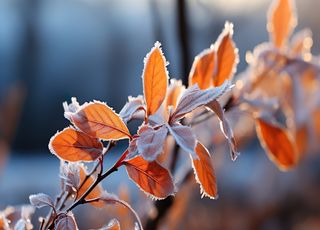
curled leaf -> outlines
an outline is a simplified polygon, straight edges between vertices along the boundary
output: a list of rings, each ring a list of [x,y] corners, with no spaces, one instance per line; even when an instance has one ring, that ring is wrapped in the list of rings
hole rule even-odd
[[[167,89],[168,75],[166,67],[167,63],[161,49],[161,44],[157,41],[154,46],[151,50],[147,55],[144,61],[145,63],[143,74],[143,82],[144,96],[146,104],[147,116],[154,114],[159,108],[165,98]]]
[[[88,162],[96,160],[103,152],[103,146],[101,142],[97,139],[89,136],[82,132],[76,130],[70,127],[63,130],[52,137],[49,143],[49,148],[51,152],[61,159],[71,162],[85,161]]]
[[[136,116],[139,110],[144,109],[144,102],[142,96],[137,96],[139,97],[128,97],[128,101],[122,109],[119,114],[123,121],[126,123]],[[142,116],[141,118],[143,118]]]
[[[150,126],[144,126],[140,128],[139,133],[140,136],[137,140],[137,147],[138,151],[143,157],[145,159],[149,161],[154,161],[163,150],[163,146],[168,132],[166,126],[162,126],[156,130]]]
[[[174,186],[171,175],[168,170],[164,168],[155,161],[151,162],[144,160],[142,156],[138,156],[124,162],[128,174],[131,179],[135,182],[138,187],[153,198],[156,199],[163,199],[170,195],[174,194]]]
[[[274,44],[277,48],[279,48],[283,47],[286,43],[288,38],[296,25],[296,18],[295,11],[292,0],[274,0],[273,4],[269,10],[268,17],[268,21],[267,28],[270,34],[270,36]]]
[[[105,140],[118,140],[128,138],[132,138],[127,127],[118,114],[115,113],[110,107],[103,103],[98,101],[93,102],[84,104],[78,111],[74,113],[70,112],[65,112],[65,116],[72,121],[73,124],[82,131],[90,136],[95,138],[99,138]]]
[[[172,123],[182,118],[188,113],[199,107],[207,104],[212,101],[216,99],[231,89],[230,83],[227,79],[221,86],[213,88],[210,88],[206,90],[201,90],[198,86],[197,84],[192,86],[185,90],[180,99],[175,110],[171,116],[171,121]]]
[[[34,206],[38,208],[40,208],[48,206],[52,207],[54,210],[54,205],[53,201],[49,195],[42,193],[37,193],[39,194],[30,195],[29,197],[30,203]]]
[[[63,214],[59,214],[59,215],[56,219],[54,223],[55,225],[55,230],[78,230],[78,227],[75,219],[73,213],[69,212],[67,214],[61,213]]]
[[[216,114],[220,121],[220,127],[224,135],[228,141],[230,147],[231,157],[232,160],[236,160],[237,156],[239,156],[239,152],[237,150],[235,140],[232,129],[231,128],[228,121],[225,116],[224,113],[223,109],[220,104],[217,100],[215,100],[206,105],[208,106],[207,107],[213,111]]]
[[[190,154],[195,158],[197,158],[197,155],[196,155],[194,150],[196,145],[196,140],[195,136],[192,131],[190,127],[181,125],[179,124],[173,124],[175,125],[168,126],[169,131],[171,135],[172,135],[179,146],[185,151]]]
[[[286,170],[290,169],[296,165],[298,161],[298,155],[296,147],[293,142],[291,137],[285,129],[276,125],[269,123],[259,117],[256,121],[256,128],[259,140],[262,146],[265,150],[269,158],[277,165],[280,170]]]
[[[233,24],[226,21],[225,26],[225,27],[223,31],[219,37],[215,45],[217,50],[216,53],[216,69],[214,73],[213,80],[213,86],[221,86],[224,82],[226,79],[231,80],[231,78],[235,72],[236,71],[236,67],[239,61],[238,50],[235,45],[232,38],[233,32]]]
[[[213,199],[217,198],[217,188],[215,172],[212,164],[210,154],[206,148],[200,143],[198,141],[195,151],[198,157],[198,159],[192,159],[192,165],[194,170],[196,181],[200,184],[201,192],[203,195]]]

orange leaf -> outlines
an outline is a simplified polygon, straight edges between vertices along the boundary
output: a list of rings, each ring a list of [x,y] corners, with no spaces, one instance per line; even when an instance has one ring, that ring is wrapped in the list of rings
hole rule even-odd
[[[236,66],[239,60],[238,54],[238,50],[235,45],[232,39],[233,31],[233,24],[226,22],[225,27],[223,31],[219,37],[218,40],[215,45],[217,50],[217,54],[216,69],[215,73],[213,77],[213,86],[217,87],[218,86],[222,85],[225,80],[230,79],[232,77],[236,70]]]
[[[216,53],[212,45],[210,48],[203,51],[198,55],[196,56],[191,69],[189,76],[189,85],[198,84],[199,88],[202,89],[206,89],[210,87],[211,87],[214,74],[216,66]]]
[[[49,143],[49,148],[51,152],[63,160],[71,162],[84,161],[88,162],[96,160],[103,152],[103,146],[101,142],[97,139],[89,136],[85,134],[70,127],[63,130],[52,137]]]
[[[77,199],[81,197],[88,189],[94,182],[95,180],[96,179],[92,176],[90,176],[83,184],[83,182],[87,176],[87,173],[85,168],[82,164],[82,167],[80,167],[80,184],[81,188],[78,190],[77,195]],[[86,199],[89,200],[93,199],[98,198],[102,195],[103,190],[100,184],[99,184],[87,195]],[[104,202],[102,201],[99,201],[95,202],[90,202],[90,204],[96,207],[100,208],[104,206]]]
[[[268,21],[267,28],[270,34],[270,36],[274,44],[277,48],[280,48],[287,43],[288,38],[296,25],[296,19],[295,12],[292,0],[274,0],[274,1],[268,12]]]
[[[151,50],[147,55],[145,59],[145,65],[143,73],[143,80],[144,98],[145,96],[147,114],[148,116],[154,114],[159,108],[165,98],[167,89],[168,75],[166,67],[166,61],[160,47],[162,45],[157,41],[154,46]]]
[[[290,136],[285,129],[280,127],[277,125],[271,124],[260,118],[256,120],[256,128],[259,140],[262,146],[265,150],[268,156],[279,168],[279,169],[284,171],[289,169],[293,167],[297,164],[298,159],[298,155],[296,147],[293,142]]]
[[[98,138],[105,140],[118,140],[128,138],[132,138],[127,127],[119,116],[110,107],[103,103],[98,101],[93,101],[95,102],[85,104],[75,113],[66,113],[65,116],[69,117],[76,127],[90,136]]]
[[[163,199],[170,195],[174,193],[174,186],[171,175],[168,170],[164,168],[155,161],[151,162],[145,160],[140,156],[131,159],[125,162],[126,169],[129,176],[137,185],[142,190],[153,198],[158,199]]]
[[[200,143],[198,141],[195,151],[198,157],[198,159],[192,159],[192,164],[194,171],[196,180],[200,185],[201,189],[201,193],[205,196],[209,197],[209,198],[213,199],[217,198],[217,187],[215,173],[213,166],[211,162],[211,158],[209,153],[207,149]]]

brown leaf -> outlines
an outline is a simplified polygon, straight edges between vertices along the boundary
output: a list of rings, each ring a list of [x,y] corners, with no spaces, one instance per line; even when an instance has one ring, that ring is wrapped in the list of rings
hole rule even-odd
[[[73,214],[70,212],[66,213],[68,214],[61,213],[56,219],[54,223],[55,225],[54,229],[57,230],[78,230],[78,227],[75,219]]]
[[[274,1],[269,10],[268,15],[268,21],[267,28],[270,34],[270,36],[274,44],[277,48],[279,48],[283,47],[286,43],[291,33],[296,25],[296,18],[294,5],[292,0],[274,0]]]
[[[162,153],[165,140],[167,136],[167,131],[168,133],[166,126],[162,126],[158,129],[154,129],[150,126],[144,125],[146,126],[142,126],[139,130],[139,136],[136,143],[137,145],[138,152],[142,155],[142,157],[148,161],[152,161],[156,160],[157,156]]]
[[[278,125],[269,123],[259,117],[256,121],[256,129],[260,142],[262,146],[265,150],[270,160],[271,160],[277,165],[279,169],[284,171],[290,169],[296,165],[298,161],[298,155],[296,147],[293,142],[291,137],[286,130]]]
[[[84,104],[76,113],[65,112],[65,116],[71,120],[77,128],[89,135],[89,136],[106,140],[118,140],[128,138],[132,138],[127,127],[119,116],[110,107],[103,103],[98,101],[93,102]]]
[[[217,60],[216,55],[216,51],[214,50],[214,46],[211,46],[210,48],[203,51],[198,55],[195,57],[189,76],[189,86],[196,84],[198,84],[199,88],[203,90],[208,88],[211,87],[213,80],[214,73],[216,69],[216,64]]]
[[[233,32],[233,24],[226,22],[225,27],[223,31],[217,41],[215,45],[217,47],[216,64],[216,69],[214,73],[213,80],[213,86],[218,87],[216,86],[221,86],[224,82],[224,81],[228,79],[231,80],[232,77],[236,70],[236,67],[239,61],[238,52],[238,50],[235,45],[232,38]]]
[[[95,180],[96,179],[92,176],[90,176],[83,184],[83,182],[87,176],[87,174],[86,170],[82,164],[82,167],[80,167],[80,184],[81,188],[77,190],[77,199],[81,197],[88,189],[94,182]],[[89,200],[97,198],[99,198],[103,192],[103,190],[100,184],[99,184],[87,195],[86,199]],[[90,202],[90,204],[94,206],[99,208],[103,207],[104,203],[101,201],[98,201],[94,202]]]
[[[192,165],[194,170],[196,181],[200,184],[201,192],[203,195],[213,199],[217,198],[217,188],[215,172],[212,164],[210,154],[206,148],[200,143],[198,141],[195,151],[198,157],[198,159],[192,159]]]
[[[239,152],[237,151],[236,144],[232,129],[231,128],[228,121],[225,116],[224,113],[223,109],[220,104],[217,100],[215,100],[206,105],[208,106],[207,107],[213,111],[216,114],[220,121],[220,127],[224,135],[228,141],[230,147],[231,153],[231,158],[232,160],[236,160],[237,156],[239,156]]]
[[[170,120],[171,124],[178,120],[183,118],[186,114],[191,112],[195,109],[199,107],[207,104],[212,101],[216,99],[231,89],[229,81],[225,81],[221,86],[204,90],[199,89],[198,85],[197,84],[192,86],[185,90],[180,99],[175,110],[172,114]]]
[[[143,83],[144,95],[146,103],[147,116],[154,114],[159,108],[165,98],[167,89],[168,75],[166,67],[166,61],[164,56],[160,47],[162,45],[157,41],[154,46],[151,50],[147,55],[144,61],[145,65],[143,73]]]
[[[163,199],[170,195],[174,194],[174,186],[171,175],[168,170],[164,168],[155,161],[151,162],[146,161],[140,155],[136,157],[124,162],[128,174],[131,179],[135,182],[138,187],[153,198],[156,199]]]
[[[101,142],[97,139],[89,136],[82,132],[80,132],[70,127],[63,130],[52,137],[49,143],[49,148],[51,152],[61,159],[71,162],[84,161],[88,162],[96,160],[103,152],[103,146]]]

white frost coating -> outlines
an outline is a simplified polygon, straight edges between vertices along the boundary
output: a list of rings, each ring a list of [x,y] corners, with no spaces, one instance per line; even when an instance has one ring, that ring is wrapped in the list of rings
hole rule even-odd
[[[176,124],[172,125],[167,125],[169,131],[174,138],[178,145],[185,151],[190,154],[191,154],[194,159],[199,159],[197,154],[195,152],[196,142],[196,138],[192,131],[190,127],[181,125],[179,124]]]
[[[64,114],[65,118],[69,120],[70,120],[70,115],[71,113],[75,113],[79,110],[80,106],[76,98],[77,97],[73,97],[71,98],[71,102],[69,105],[67,102],[63,102]]]
[[[128,99],[128,101],[121,110],[119,114],[119,115],[125,123],[126,123],[132,119],[137,115],[138,111],[145,109],[145,105],[144,102],[143,97],[144,96],[140,95],[136,97],[129,96]],[[141,116],[142,120],[144,117],[144,113],[142,117]]]
[[[67,163],[62,160],[61,159],[60,172],[60,178],[63,180],[64,184],[64,190],[72,192],[77,190],[80,184],[80,170],[81,164],[79,163]]]
[[[137,140],[137,145],[138,151],[146,161],[153,161],[161,154],[163,150],[163,146],[167,136],[167,131],[168,133],[166,126],[163,126],[156,130],[149,126],[143,126],[139,131],[140,136]]]
[[[55,225],[55,230],[78,230],[78,227],[75,220],[74,216],[72,212],[68,212],[67,214],[60,214],[57,218],[54,223]]]
[[[185,90],[180,99],[175,110],[172,115],[171,122],[174,122],[178,120],[183,118],[186,114],[201,106],[205,105],[214,100],[218,98],[225,93],[229,91],[232,87],[230,81],[226,80],[221,86],[207,89],[205,90],[201,90],[198,86],[197,84],[193,85],[187,89]]]
[[[29,197],[30,203],[34,206],[38,208],[40,208],[48,206],[52,207],[54,210],[54,205],[53,201],[49,195],[42,193],[37,193],[39,194],[30,195]]]

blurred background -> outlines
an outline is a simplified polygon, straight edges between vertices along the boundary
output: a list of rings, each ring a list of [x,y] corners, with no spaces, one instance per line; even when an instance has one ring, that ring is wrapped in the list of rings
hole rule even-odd
[[[237,73],[243,71],[247,67],[244,59],[246,51],[251,50],[258,44],[269,39],[266,29],[266,14],[271,0],[248,1],[242,0],[175,0],[54,0],[0,0],[0,209],[4,209],[8,204],[15,205],[28,202],[28,197],[30,193],[45,192],[53,195],[59,190],[59,160],[50,154],[47,147],[50,137],[57,132],[69,124],[63,116],[62,101],[69,101],[72,96],[77,97],[80,103],[94,99],[106,102],[119,112],[130,94],[134,96],[142,93],[141,75],[143,68],[143,58],[158,39],[162,44],[164,53],[170,64],[168,68],[170,77],[185,79],[190,69],[194,56],[212,44],[223,29],[226,20],[234,22],[234,41],[239,49],[240,59]],[[200,200],[198,190],[189,206],[203,211],[197,213],[191,208],[185,215],[196,221],[210,222],[207,229],[246,229],[250,228],[273,229],[305,229],[320,228],[320,157],[316,156],[306,159],[294,172],[282,173],[269,161],[259,146],[254,141],[242,151],[242,155],[235,163],[228,161],[218,171],[218,182],[220,197],[217,201]],[[298,30],[307,27],[312,30],[314,42],[312,53],[320,54],[320,35],[319,18],[320,1],[308,0],[296,0],[298,15]],[[120,184],[114,176],[106,187],[112,191],[117,191]],[[130,193],[139,194],[129,181]],[[177,229],[186,229],[182,222]],[[225,223],[226,218],[231,218],[230,223]],[[196,226],[189,223],[189,230]],[[124,185],[128,181],[123,177]],[[126,175],[122,170],[120,175]]]

